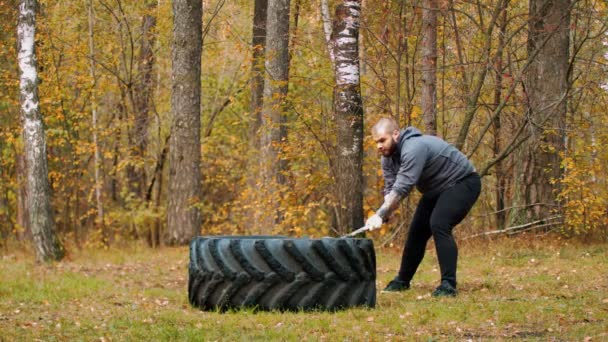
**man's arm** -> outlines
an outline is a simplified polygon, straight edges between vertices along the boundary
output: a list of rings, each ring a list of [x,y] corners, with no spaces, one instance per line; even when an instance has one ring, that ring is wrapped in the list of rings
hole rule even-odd
[[[390,157],[382,157],[381,159],[382,173],[383,171],[384,186],[383,195],[385,196],[389,194],[395,182],[397,174],[394,171],[390,162]]]
[[[426,160],[426,147],[422,144],[415,140],[408,141],[408,146],[401,151],[400,167],[390,191],[385,197],[383,205],[376,211],[376,215],[380,217],[384,221],[388,220],[393,211],[398,207],[400,200],[406,197],[419,180]]]

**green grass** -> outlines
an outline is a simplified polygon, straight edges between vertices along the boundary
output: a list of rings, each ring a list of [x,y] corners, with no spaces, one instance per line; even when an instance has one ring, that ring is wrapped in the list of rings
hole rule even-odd
[[[589,336],[595,341],[608,340],[608,244],[582,245],[511,239],[498,242],[461,245],[459,269],[459,297],[436,299],[429,296],[438,282],[439,274],[434,250],[430,247],[409,292],[395,294],[379,294],[376,309],[351,309],[333,313],[322,312],[298,313],[235,311],[225,313],[203,312],[190,307],[187,301],[187,248],[165,248],[158,250],[134,247],[104,251],[84,250],[71,255],[67,261],[50,265],[36,265],[31,254],[19,251],[4,251],[0,261],[0,341],[29,341],[39,339],[47,341],[136,340],[198,341],[206,340],[246,341],[257,340],[324,341],[345,340],[509,340],[513,339],[540,340],[584,340]],[[378,287],[379,291],[394,275],[400,259],[400,251],[395,249],[378,250]]]

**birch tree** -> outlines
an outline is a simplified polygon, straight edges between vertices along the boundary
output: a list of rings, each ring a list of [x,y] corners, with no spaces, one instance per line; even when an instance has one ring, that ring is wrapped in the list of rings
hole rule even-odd
[[[202,2],[198,0],[173,0],[173,7],[174,20],[173,25],[172,70],[172,86],[171,105],[173,117],[171,130],[169,163],[168,224],[168,233],[167,244],[186,244],[199,232],[201,224],[200,210],[197,205],[201,198],[201,162],[200,129],[201,79],[202,27]]]
[[[334,111],[336,117],[337,137],[336,170],[336,194],[339,200],[337,211],[337,217],[338,231],[342,233],[362,227],[364,222],[363,211],[363,179],[362,168],[363,146],[363,112],[360,83],[359,40],[359,32],[361,12],[361,1],[345,1],[337,6],[332,35],[332,45],[334,50],[335,66]]]
[[[18,36],[18,61],[20,72],[20,93],[21,113],[27,174],[27,202],[29,218],[29,222],[38,261],[60,260],[64,255],[64,251],[55,231],[55,224],[51,204],[51,191],[48,179],[48,173],[45,134],[39,107],[37,66],[35,49],[36,9],[37,4],[35,0],[22,0],[19,5],[19,17],[17,30]]]

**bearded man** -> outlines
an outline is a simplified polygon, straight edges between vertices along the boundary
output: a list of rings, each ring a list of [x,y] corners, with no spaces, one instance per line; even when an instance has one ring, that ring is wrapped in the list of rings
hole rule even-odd
[[[458,250],[452,232],[453,228],[463,220],[478,198],[481,190],[481,180],[474,167],[464,154],[445,141],[435,136],[423,135],[418,129],[411,127],[400,130],[395,120],[391,118],[382,118],[372,127],[372,136],[381,155],[381,163],[384,180],[384,203],[366,222],[366,226],[371,230],[380,228],[383,223],[387,221],[402,199],[409,195],[415,185],[422,194],[411,223],[402,256],[401,266],[397,275],[386,287],[383,292],[403,291],[409,289],[411,281],[424,256],[427,243],[431,236],[434,240],[441,273],[441,283],[431,295],[436,296],[457,296],[457,282],[456,277]]]

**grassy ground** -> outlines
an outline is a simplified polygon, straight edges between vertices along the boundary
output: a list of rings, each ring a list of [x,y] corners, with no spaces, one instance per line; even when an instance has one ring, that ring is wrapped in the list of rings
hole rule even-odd
[[[512,339],[543,340],[608,340],[608,245],[588,245],[558,244],[522,238],[515,240],[461,246],[459,267],[460,295],[456,298],[435,299],[429,296],[439,277],[435,255],[430,248],[410,291],[398,294],[379,294],[376,309],[352,309],[334,313],[218,312],[202,312],[190,307],[187,301],[187,248],[151,250],[140,246],[104,251],[82,251],[72,254],[67,261],[51,265],[36,265],[31,255],[21,252],[4,252],[0,260],[0,341],[41,339],[47,341],[108,340],[309,340],[313,341],[358,340],[507,340]],[[382,288],[393,276],[400,258],[399,250],[378,250],[378,289]]]

